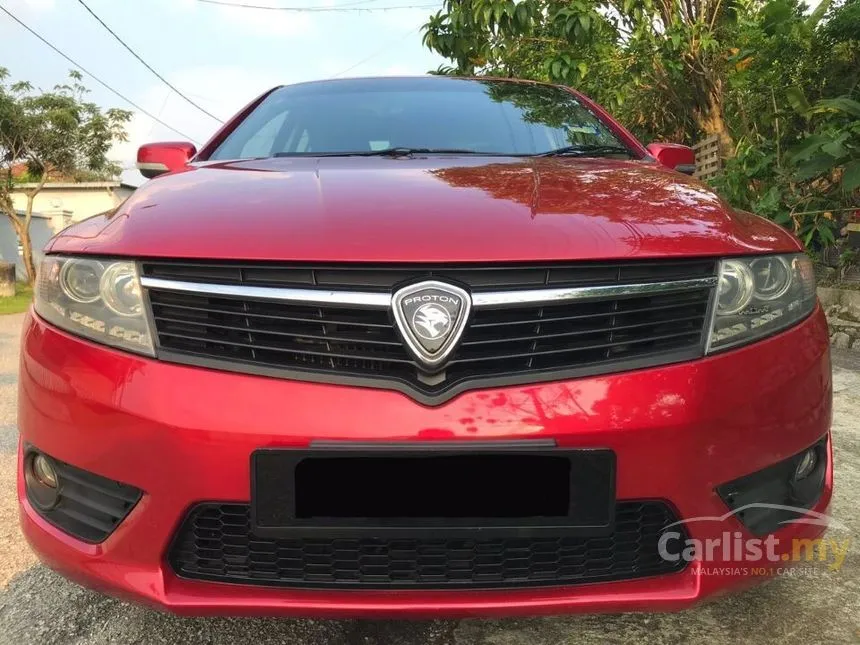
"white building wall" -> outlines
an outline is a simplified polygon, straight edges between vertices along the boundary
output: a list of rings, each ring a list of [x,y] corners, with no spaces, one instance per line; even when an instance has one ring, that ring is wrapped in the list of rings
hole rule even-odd
[[[115,208],[133,193],[133,189],[115,182],[86,182],[78,184],[68,183],[46,185],[34,199],[34,212],[51,215],[56,226],[62,224],[62,228],[72,223]],[[12,193],[14,207],[22,212],[26,206],[26,195],[24,191],[27,185],[22,185]]]
[[[26,271],[19,250],[19,244],[17,235],[11,223],[6,216],[0,216],[0,259],[7,262],[16,262],[16,278],[20,281],[26,281]],[[51,218],[34,215],[31,220],[30,229],[31,239],[33,247],[34,261],[37,268],[43,256],[42,249],[54,234],[51,225]]]

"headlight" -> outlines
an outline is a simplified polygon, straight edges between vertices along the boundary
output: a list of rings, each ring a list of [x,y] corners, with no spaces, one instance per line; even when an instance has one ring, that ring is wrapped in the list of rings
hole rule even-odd
[[[718,288],[708,346],[708,353],[751,342],[774,333],[799,321],[808,315],[815,306],[815,282],[812,261],[803,254],[791,254],[728,259],[721,261]]]
[[[47,321],[65,330],[101,343],[142,354],[155,355],[145,311],[135,262],[47,256],[42,262],[38,274],[34,302],[36,312]]]

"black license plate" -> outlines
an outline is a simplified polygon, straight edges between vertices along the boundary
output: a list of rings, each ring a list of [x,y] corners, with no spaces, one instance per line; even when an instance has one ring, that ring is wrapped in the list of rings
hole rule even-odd
[[[258,450],[252,456],[252,522],[254,533],[268,537],[327,535],[414,535],[423,530],[442,535],[532,535],[546,533],[557,535],[599,535],[611,532],[614,513],[615,457],[611,450],[545,448],[544,443],[530,450],[521,444],[472,448],[458,444],[441,444],[430,447],[402,446]]]

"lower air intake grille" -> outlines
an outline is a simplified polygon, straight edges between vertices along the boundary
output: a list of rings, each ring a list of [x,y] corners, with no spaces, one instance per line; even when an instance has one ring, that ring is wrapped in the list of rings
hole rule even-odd
[[[179,529],[168,559],[179,577],[265,586],[335,588],[471,588],[568,585],[590,582],[620,580],[677,572],[685,567],[682,558],[670,563],[659,556],[657,544],[666,527],[678,519],[663,502],[618,502],[613,534],[600,537],[565,537],[448,539],[444,538],[333,538],[269,539],[256,537],[251,531],[249,506],[241,504],[203,504],[194,508]]]

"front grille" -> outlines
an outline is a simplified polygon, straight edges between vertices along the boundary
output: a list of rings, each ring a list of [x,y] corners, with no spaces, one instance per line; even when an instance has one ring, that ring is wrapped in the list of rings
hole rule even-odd
[[[279,302],[150,288],[148,292],[162,357],[171,360],[219,361],[215,366],[302,378],[317,375],[328,381],[372,380],[371,385],[387,382],[431,404],[473,385],[534,381],[687,360],[701,355],[711,288],[550,304],[473,310],[469,324],[442,377],[425,379],[403,344],[386,309]],[[526,289],[635,284],[693,279],[715,275],[714,260],[688,261],[480,268],[361,267],[315,268],[146,262],[142,274],[153,278],[249,286],[340,289],[368,292],[389,292],[405,283],[432,277],[464,285],[473,293]]]
[[[256,537],[251,531],[249,505],[204,503],[191,510],[176,535],[169,556],[170,565],[179,577],[266,586],[341,588],[474,588],[571,585],[590,582],[623,580],[676,572],[686,567],[682,558],[669,562],[658,553],[659,538],[677,518],[668,506],[659,501],[617,502],[613,533],[599,537],[563,537],[450,539],[442,537],[388,538],[320,538],[274,539]],[[673,539],[669,544],[683,543]]]

